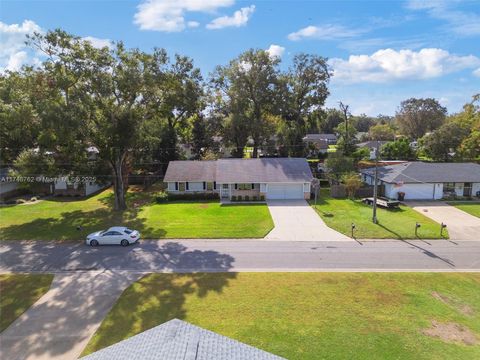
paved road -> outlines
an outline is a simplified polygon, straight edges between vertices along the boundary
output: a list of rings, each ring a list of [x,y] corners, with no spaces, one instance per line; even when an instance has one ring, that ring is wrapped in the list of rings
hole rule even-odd
[[[0,244],[0,272],[45,272],[56,273],[78,271],[101,271],[106,270],[135,272],[192,271],[300,271],[333,270],[445,270],[449,271],[476,270],[480,271],[480,242],[439,240],[425,241],[406,241],[392,240],[355,242],[298,242],[253,240],[149,240],[125,248],[117,246],[106,246],[95,248],[75,243],[33,242],[4,242]]]
[[[56,274],[49,291],[4,331],[0,335],[0,359],[21,360],[60,359],[64,360],[77,359],[100,324],[123,290],[133,281],[139,278],[141,274],[104,271],[102,272],[76,273],[68,273]]]
[[[462,240],[480,240],[480,218],[474,216],[444,202],[438,201],[408,201],[406,204],[426,216],[439,223],[443,223],[447,224],[450,238]]]
[[[333,241],[352,241],[352,239],[328,227],[322,219],[308,203],[304,200],[269,200],[267,203],[269,210],[275,225],[274,229],[266,236],[266,240],[291,241],[322,241],[326,240]]]

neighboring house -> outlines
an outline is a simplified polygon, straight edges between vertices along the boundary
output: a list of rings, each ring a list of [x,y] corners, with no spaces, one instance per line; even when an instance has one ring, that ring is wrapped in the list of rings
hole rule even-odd
[[[110,183],[100,184],[94,181],[78,182],[69,182],[64,178],[60,178],[52,184],[51,189],[51,194],[58,196],[88,196],[92,194],[108,187],[112,184]]]
[[[1,169],[0,170],[0,199],[4,199],[15,196],[19,193],[19,185],[14,179],[9,176],[10,169],[8,168],[3,168]]]
[[[308,134],[303,138],[303,142],[307,144],[312,145],[321,153],[327,153],[330,145],[335,145],[337,142],[337,136],[334,134]]]
[[[164,179],[168,186],[168,192],[175,193],[218,193],[221,199],[230,199],[234,196],[263,196],[267,199],[310,199],[310,185],[313,177],[309,166],[305,158],[258,158],[256,159],[221,159],[213,161],[170,161]]]
[[[378,147],[380,148],[384,145],[390,141],[378,141],[372,140],[374,141],[367,141],[356,144],[357,147],[360,148],[367,148],[371,151],[373,151],[375,150],[377,146],[377,141],[378,143]]]
[[[385,185],[385,196],[391,198],[397,198],[399,192],[405,193],[405,200],[424,199],[434,200],[454,196],[465,197],[480,196],[480,165],[473,163],[436,163],[414,162],[404,162],[406,163],[384,166],[378,168],[378,174],[379,184]],[[363,180],[370,185],[374,185],[374,167],[361,170]]]
[[[278,360],[284,359],[280,357],[232,339],[204,329],[178,319],[173,319],[134,336],[81,358],[83,360],[133,360],[156,359],[181,360]]]

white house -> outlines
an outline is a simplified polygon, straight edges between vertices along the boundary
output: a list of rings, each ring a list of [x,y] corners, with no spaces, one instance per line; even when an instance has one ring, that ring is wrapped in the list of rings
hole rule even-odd
[[[389,198],[397,198],[399,192],[405,193],[405,200],[417,200],[421,199],[436,200],[453,196],[464,197],[480,196],[480,165],[473,163],[437,163],[415,162],[405,162],[405,163],[383,166],[378,168],[378,185],[385,185],[385,196]],[[368,168],[361,171],[363,180],[370,185],[374,185],[374,168]]]
[[[247,195],[250,199],[263,197],[267,199],[310,199],[310,185],[313,177],[309,166],[305,158],[261,158],[257,159],[221,159],[213,161],[171,161],[168,166],[164,180],[168,185],[168,193],[218,193],[221,199],[230,199],[234,196],[243,198]]]

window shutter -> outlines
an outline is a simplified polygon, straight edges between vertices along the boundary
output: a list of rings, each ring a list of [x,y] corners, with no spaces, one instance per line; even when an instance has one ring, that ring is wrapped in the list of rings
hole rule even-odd
[[[213,182],[213,188],[215,191],[216,187],[216,182]]]
[[[189,182],[186,182],[186,190],[189,190]]]
[[[175,182],[175,190],[178,191],[178,182]]]
[[[203,182],[203,190],[207,189],[206,188],[206,182]]]
[[[235,190],[237,190],[238,186],[237,182],[236,184],[235,182]]]
[[[251,184],[251,188],[253,191],[254,187],[254,183]]]

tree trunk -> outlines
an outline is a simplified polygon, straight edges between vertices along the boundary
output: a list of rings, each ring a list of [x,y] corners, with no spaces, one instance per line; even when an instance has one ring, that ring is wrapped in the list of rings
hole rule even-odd
[[[125,187],[123,173],[123,159],[126,158],[123,155],[116,157],[112,165],[113,169],[114,181],[114,210],[126,210],[127,206],[126,207],[125,192]]]

